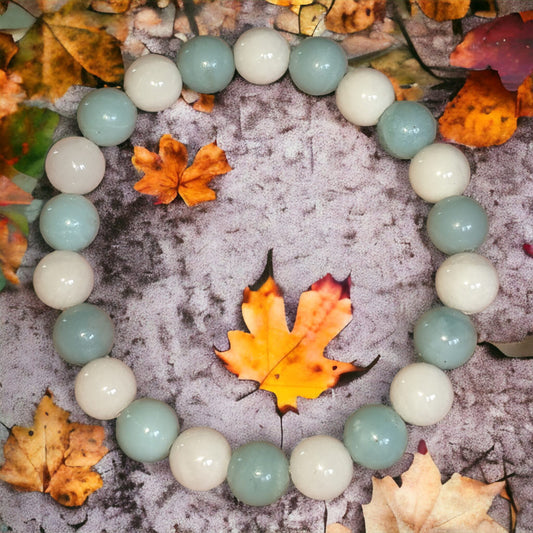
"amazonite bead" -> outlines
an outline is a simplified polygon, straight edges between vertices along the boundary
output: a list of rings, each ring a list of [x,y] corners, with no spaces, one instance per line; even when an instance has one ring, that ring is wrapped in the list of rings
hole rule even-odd
[[[347,69],[347,59],[344,50],[334,41],[321,37],[312,37],[304,40],[292,50],[289,63],[289,73],[294,84],[305,93],[316,96],[329,94],[336,90]]]
[[[452,369],[460,366],[467,362],[474,352],[477,342],[477,333],[470,318],[458,310],[441,306],[425,312],[416,322],[414,328],[414,344],[416,352],[426,362],[437,366],[442,369]]]
[[[167,457],[171,447],[178,435],[179,427],[178,417],[173,409],[165,403],[151,398],[143,398],[134,401],[121,412],[116,421],[116,438],[120,448],[128,457],[141,462],[153,462],[161,460]]]
[[[88,246],[94,239],[98,233],[100,222],[98,213],[92,202],[80,195],[70,194],[60,194],[49,200],[42,208],[39,224],[41,234],[48,245],[57,250],[66,250],[79,251]]]
[[[231,81],[234,75],[235,69],[233,54],[232,50],[225,41],[217,37],[204,35],[193,38],[182,45],[178,53],[177,64],[184,83],[188,88],[201,93],[210,94],[223,90]]]
[[[434,141],[436,134],[436,122],[430,111],[423,105],[416,102],[406,101],[392,103],[382,114],[377,124],[378,140],[383,149],[391,155],[400,159],[410,159],[425,146],[430,144]]]
[[[433,207],[428,214],[427,225],[428,234],[433,244],[440,250],[448,255],[468,251],[473,251],[483,243],[488,232],[489,225],[486,212],[479,203],[472,199],[464,196],[452,196],[439,201]]]
[[[108,314],[102,309],[92,304],[82,303],[64,310],[56,320],[53,330],[53,341],[55,349],[66,362],[78,365],[84,365],[92,360],[109,354],[114,343],[114,325]]]
[[[233,453],[228,468],[227,479],[231,492],[239,501],[252,506],[263,506],[271,504],[278,500],[287,490],[289,483],[289,464],[285,455],[278,447],[266,442],[251,442],[238,448]]]
[[[134,130],[137,116],[137,109],[126,93],[114,88],[104,88],[91,91],[81,101],[78,107],[77,114],[78,125],[83,135],[99,146],[115,146],[127,140]]]
[[[0,30],[16,30],[28,28],[37,20],[25,9],[13,2],[8,2],[6,11],[0,16]]]
[[[394,410],[387,406],[378,404],[370,404],[362,407],[350,415],[344,426],[344,443],[354,461],[367,468],[376,469],[388,468],[400,460],[406,450],[408,438],[407,428],[403,420]]]

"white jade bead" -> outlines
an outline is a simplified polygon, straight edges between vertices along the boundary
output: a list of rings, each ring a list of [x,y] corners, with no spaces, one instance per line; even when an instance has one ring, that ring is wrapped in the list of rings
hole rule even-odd
[[[33,276],[34,289],[38,298],[47,305],[56,309],[64,309],[84,302],[90,294],[94,285],[94,275],[91,265],[79,254],[72,251],[54,251],[42,258],[36,267]]]
[[[145,111],[154,112],[161,111],[169,107],[176,102],[182,92],[182,80],[181,75],[175,63],[167,57],[156,54],[149,54],[140,57],[131,64],[125,73],[124,82],[124,89],[127,95],[138,108]]]
[[[409,169],[409,177],[411,185],[416,194],[429,203],[435,203],[450,196],[461,195],[468,185],[470,178],[470,167],[467,159],[463,153],[453,145],[441,143],[435,143],[425,147],[416,154],[411,161]]]
[[[302,440],[294,449],[290,458],[290,472],[293,483],[297,489],[307,497],[318,500],[330,500],[342,494],[350,484],[353,473],[353,462],[350,454],[341,441],[327,435],[316,435]]]
[[[124,363],[117,359],[109,357],[93,359],[81,369],[75,380],[75,397],[82,410],[91,417],[101,420],[107,420],[115,418],[134,400],[137,390],[136,379],[131,369]]]
[[[463,252],[448,257],[440,266],[437,271],[435,280],[437,295],[444,305],[457,309],[466,314],[472,314],[480,312],[487,308],[496,298],[499,287],[499,283],[497,271],[490,261],[481,255],[470,252]]]
[[[439,368],[431,364],[420,362],[422,363],[414,363],[403,368],[395,375],[390,387],[390,400],[395,411],[408,423],[420,426],[426,426],[434,424],[444,418],[451,408],[453,401],[453,387],[447,375]]]
[[[224,436],[216,430],[206,427],[193,427],[182,432],[175,441],[170,450],[169,461],[172,474],[181,485],[191,490],[202,491],[208,491],[218,486],[225,480],[231,456],[231,448]]]
[[[98,146],[90,140],[83,137],[66,137],[57,142],[50,148],[45,161],[45,168],[48,179],[55,188],[64,193],[81,194],[87,194],[96,188],[103,179],[106,165],[104,155]]]
[[[284,75],[289,65],[290,47],[287,41],[275,30],[268,28],[254,28],[244,32],[238,39],[234,46],[234,58],[236,70],[247,81],[254,84],[263,85],[275,82]]]
[[[394,88],[386,75],[377,70],[369,68],[356,68],[349,71],[340,82],[336,91],[336,104],[342,115],[350,122],[358,126],[367,126],[376,125],[381,115],[395,100]]]

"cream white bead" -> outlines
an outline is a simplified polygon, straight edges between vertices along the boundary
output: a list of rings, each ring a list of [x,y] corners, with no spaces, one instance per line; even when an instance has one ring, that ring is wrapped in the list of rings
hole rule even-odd
[[[303,439],[294,449],[290,458],[290,472],[292,480],[296,488],[307,497],[318,500],[330,500],[342,494],[350,484],[353,473],[353,462],[350,454],[341,441],[327,435],[319,435]]]
[[[358,126],[367,126],[376,125],[381,115],[395,100],[394,88],[386,75],[377,70],[369,68],[356,68],[349,71],[340,82],[336,91],[336,100],[337,106],[342,115],[350,122]]]
[[[56,309],[64,309],[84,302],[91,293],[94,283],[94,276],[92,266],[79,254],[72,251],[55,251],[42,258],[36,267],[33,276],[34,289],[38,298],[47,305]]]
[[[480,312],[487,308],[496,298],[499,287],[499,283],[497,271],[490,261],[479,254],[468,252],[463,252],[448,257],[437,270],[435,283],[438,296],[444,305],[457,309],[466,314],[471,314]]]
[[[275,30],[268,28],[254,28],[243,32],[234,45],[234,56],[236,71],[247,81],[254,84],[263,85],[275,82],[284,75],[288,67],[290,54],[290,47],[287,41]]]
[[[76,378],[75,385],[75,397],[82,410],[91,417],[101,420],[107,420],[115,418],[134,400],[137,390],[136,379],[131,369],[124,363],[117,359],[109,357],[93,359],[81,369]]]
[[[394,378],[390,387],[390,400],[395,411],[408,423],[420,426],[426,426],[434,424],[444,418],[451,408],[453,401],[453,387],[447,375],[436,366],[421,362],[409,365],[401,369]]]
[[[182,80],[181,75],[175,63],[167,57],[156,54],[149,54],[140,57],[132,63],[125,73],[124,82],[124,91],[138,108],[146,111],[155,112],[164,110],[176,102],[182,91]]]
[[[48,179],[55,188],[64,193],[81,194],[87,194],[96,188],[103,179],[106,165],[104,156],[99,147],[91,141],[83,137],[66,137],[57,142],[50,148],[45,161],[45,169]]]
[[[461,195],[468,185],[470,178],[470,168],[467,158],[458,148],[450,144],[435,143],[425,147],[416,154],[411,161],[409,171],[409,177],[411,185],[416,194],[429,203],[435,203],[450,196]]]
[[[190,490],[207,491],[219,486],[225,480],[231,455],[231,448],[224,436],[216,430],[206,427],[193,427],[182,432],[171,447],[169,458],[170,467],[173,475],[179,483]]]

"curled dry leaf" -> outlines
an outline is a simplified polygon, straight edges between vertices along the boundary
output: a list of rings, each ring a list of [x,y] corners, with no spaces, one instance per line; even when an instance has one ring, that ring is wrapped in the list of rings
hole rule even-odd
[[[471,0],[416,0],[421,9],[425,15],[437,21],[441,21],[459,19],[463,18],[468,12]]]
[[[533,357],[533,335],[530,335],[518,342],[510,342],[502,343],[504,342],[487,341],[487,343],[493,346],[498,350],[504,355],[508,357],[526,358]]]
[[[371,26],[377,20],[382,20],[385,14],[386,0],[335,0],[326,17],[326,29],[336,33],[351,33],[361,31]]]

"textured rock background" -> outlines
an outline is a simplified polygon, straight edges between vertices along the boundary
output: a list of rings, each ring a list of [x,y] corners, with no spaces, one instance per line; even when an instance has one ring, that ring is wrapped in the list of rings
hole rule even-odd
[[[243,328],[240,307],[242,289],[261,275],[269,248],[273,248],[275,276],[285,295],[290,321],[294,320],[299,294],[328,271],[339,280],[352,275],[354,320],[326,350],[329,357],[366,365],[380,353],[380,362],[363,378],[325,393],[315,401],[299,400],[300,414],[288,413],[283,419],[283,446],[288,455],[299,439],[322,432],[341,438],[345,418],[363,403],[388,401],[388,385],[399,368],[413,361],[412,326],[419,315],[437,302],[433,283],[435,270],[445,257],[430,244],[423,226],[430,207],[409,189],[406,162],[392,160],[377,146],[374,128],[359,130],[342,119],[331,96],[317,98],[299,94],[287,77],[268,87],[251,86],[238,78],[218,97],[212,115],[200,114],[181,101],[161,114],[140,113],[131,142],[104,150],[108,165],[104,183],[89,196],[100,212],[102,227],[96,241],[83,253],[95,269],[96,285],[89,301],[104,307],[114,319],[117,335],[112,354],[131,366],[138,379],[138,397],[151,396],[175,406],[183,428],[205,424],[224,432],[233,448],[255,438],[280,443],[280,420],[269,392],[253,392],[254,383],[240,381],[222,367],[211,347],[227,348],[227,330]],[[0,529],[21,532],[78,532],[323,531],[325,523],[340,522],[359,532],[364,529],[360,504],[369,502],[372,472],[356,465],[353,481],[344,495],[326,504],[304,498],[293,488],[275,505],[256,509],[236,503],[225,484],[209,493],[191,493],[176,484],[165,461],[150,465],[134,463],[117,449],[111,422],[106,424],[110,452],[97,466],[105,485],[80,509],[65,509],[41,494],[16,492],[0,484]],[[490,482],[502,477],[505,463],[514,495],[522,509],[518,531],[533,531],[532,453],[533,407],[531,401],[533,361],[497,358],[481,345],[467,365],[449,373],[456,395],[452,412],[434,428],[410,428],[408,452],[399,464],[376,475],[398,475],[409,465],[419,440],[423,438],[446,479],[455,471]],[[465,151],[472,167],[472,181],[466,193],[482,203],[490,215],[490,234],[480,251],[497,265],[502,287],[493,306],[473,317],[481,339],[518,340],[531,331],[533,319],[533,259],[522,253],[521,244],[533,241],[532,120],[522,119],[514,137],[503,146]],[[45,307],[32,293],[32,269],[48,250],[34,226],[21,273],[21,287],[0,294],[0,421],[6,426],[30,424],[35,405],[49,386],[61,406],[71,411],[73,421],[92,422],[76,405],[72,386],[78,369],[65,364],[53,350],[50,332],[58,313]],[[169,132],[189,146],[190,155],[215,138],[235,170],[214,181],[219,200],[190,209],[178,201],[169,206],[153,206],[150,198],[141,196],[131,187],[138,178],[130,162],[133,144],[155,149],[160,135]],[[449,23],[419,26],[414,40],[427,57],[444,58],[455,42]],[[249,25],[270,25],[277,8],[249,0],[243,3],[235,28],[223,35],[232,43]],[[85,90],[73,88],[57,106],[64,115],[57,137],[78,132],[71,115]],[[139,34],[151,49],[173,57],[180,41]],[[493,505],[492,515],[504,525],[508,519],[507,505],[502,499]],[[438,116],[445,103],[440,93],[431,94],[429,104]],[[44,199],[55,193],[45,185],[38,193]],[[523,7],[521,2],[504,2],[506,10]]]

